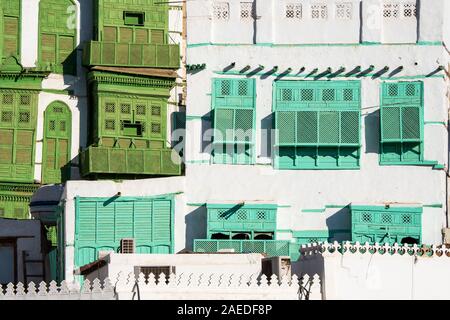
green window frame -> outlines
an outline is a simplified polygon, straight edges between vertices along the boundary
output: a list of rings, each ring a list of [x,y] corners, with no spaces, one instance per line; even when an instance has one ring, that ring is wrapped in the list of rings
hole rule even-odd
[[[0,90],[0,178],[2,181],[25,182],[34,182],[34,164],[37,117],[37,93],[25,90]]]
[[[424,114],[423,91],[423,82],[419,81],[403,82],[382,82],[381,91],[380,124],[380,154],[379,159],[380,165],[410,165],[421,164],[424,160],[423,154],[424,142]]]
[[[43,150],[42,177],[42,183],[46,184],[55,183],[60,183],[69,179],[70,179],[71,143],[71,138],[72,124],[70,108],[64,103],[59,101],[55,101],[48,106],[44,113],[44,121],[45,125],[44,129]]]
[[[99,146],[128,148],[130,147],[142,149],[155,148],[160,149],[164,147],[167,135],[166,131],[167,129],[167,101],[163,99],[145,97],[144,95],[126,95],[98,94],[98,115],[97,120],[98,126]]]
[[[255,164],[255,125],[256,117],[255,104],[256,100],[255,79],[217,78],[213,80],[213,95],[212,99],[213,123],[214,132],[212,158],[214,164],[231,164],[236,165]]]
[[[422,219],[423,207],[409,207],[397,206],[393,207],[379,206],[351,206],[352,242],[366,243],[365,242],[373,243],[377,242],[381,244],[386,243],[392,244],[397,243],[404,243],[405,239],[410,244],[413,239],[417,244],[421,244],[422,238]]]
[[[69,28],[68,23],[76,23],[72,16],[73,13],[67,9],[71,6],[75,6],[73,0],[41,0],[39,4],[39,55],[38,59],[40,68],[54,72],[76,75],[77,55],[76,49],[77,41],[76,28]]]
[[[275,81],[274,86],[273,107],[275,115],[275,141],[274,164],[275,169],[358,169],[360,165],[360,134],[361,120],[360,81]]]

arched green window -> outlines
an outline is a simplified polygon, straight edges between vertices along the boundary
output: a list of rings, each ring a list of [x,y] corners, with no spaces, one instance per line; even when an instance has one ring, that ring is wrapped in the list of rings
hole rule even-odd
[[[39,6],[39,64],[41,69],[50,70],[57,73],[72,74],[76,74],[76,32],[77,28],[76,19],[76,7],[73,1],[69,0],[41,0]]]
[[[44,114],[44,119],[45,123],[44,127],[43,154],[42,182],[46,184],[55,183],[59,183],[70,178],[70,166],[68,165],[71,159],[70,157],[71,141],[71,112],[67,105],[61,102],[52,102],[47,108]]]

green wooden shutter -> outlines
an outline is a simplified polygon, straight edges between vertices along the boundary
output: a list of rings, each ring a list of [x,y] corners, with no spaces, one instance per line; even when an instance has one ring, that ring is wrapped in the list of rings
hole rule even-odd
[[[255,115],[255,85],[253,79],[225,79],[213,79],[213,97],[214,119],[213,125],[215,130],[214,137],[214,162],[228,164],[252,164],[254,161],[253,157],[254,143]]]
[[[70,177],[70,163],[71,157],[70,153],[71,143],[71,113],[68,106],[61,102],[54,102],[48,106],[44,114],[44,120],[45,126],[44,139],[43,162],[42,179],[43,183],[60,183],[66,180]]]
[[[3,55],[6,57],[11,56],[15,56],[19,55],[19,18],[15,17],[3,16]]]
[[[423,86],[422,82],[391,82],[382,84],[381,93],[382,104],[380,110],[380,120],[381,142],[380,162],[383,164],[420,163],[423,159],[422,151],[423,147],[423,97],[422,99]]]
[[[277,129],[276,142],[277,148],[275,158],[275,167],[281,169],[313,169],[358,168],[359,164],[360,132],[360,82],[352,81],[277,81],[274,91],[275,128]]]
[[[104,198],[77,198],[76,203],[76,228],[75,257],[77,266],[82,266],[96,260],[99,250],[113,250],[118,252],[121,238],[134,238],[136,242],[136,253],[169,253],[173,252],[172,242],[173,228],[172,212],[173,208],[173,200],[165,198],[161,199],[133,198],[121,197],[115,200]]]

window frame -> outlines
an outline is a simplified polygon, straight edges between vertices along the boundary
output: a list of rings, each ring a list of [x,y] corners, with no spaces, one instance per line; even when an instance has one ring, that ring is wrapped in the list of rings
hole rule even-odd
[[[379,131],[380,135],[379,148],[379,166],[402,165],[422,165],[425,163],[424,156],[424,108],[425,110],[424,101],[424,85],[423,81],[385,81],[381,83],[380,90],[380,112]],[[390,84],[402,84],[400,85],[414,84],[419,86],[419,102],[417,103],[402,101],[398,102],[399,106],[399,125],[399,132],[400,138],[396,139],[392,139],[392,141],[383,141],[383,116],[384,96],[385,88]],[[416,141],[405,141],[402,136],[403,135],[402,130],[403,126],[402,121],[403,114],[402,110],[406,107],[415,107],[419,108],[419,139],[413,139]],[[400,161],[391,161],[387,160],[383,157],[385,145],[389,143],[398,145],[396,150],[400,150]],[[403,145],[408,144],[419,144],[419,159],[417,160],[402,159],[405,146]],[[401,101],[401,98],[396,99]]]
[[[361,82],[356,80],[348,81],[331,81],[286,80],[273,83],[273,104],[275,139],[272,162],[274,170],[360,170],[361,140]],[[342,134],[342,129],[346,124],[343,114],[347,112],[347,116],[355,117],[357,111],[358,126],[357,141],[347,140],[348,136]],[[321,117],[330,118],[337,117],[337,141],[331,142],[328,136],[320,135],[320,127],[327,120],[321,120]],[[285,114],[285,119],[291,119],[288,124],[295,126],[290,135],[291,141],[285,140],[280,142],[280,132],[278,124],[283,113],[295,113],[294,117]],[[312,112],[315,117],[315,136],[308,135],[308,131],[299,131],[298,123]],[[276,96],[286,87],[297,91],[292,94],[293,99],[285,104]],[[324,100],[323,95],[328,90],[334,90],[334,101]],[[344,93],[347,88],[352,90],[351,100],[344,100]],[[311,99],[300,98],[306,90],[312,90]],[[292,160],[292,164],[284,163],[282,157],[287,157]],[[350,138],[355,139],[355,132],[350,131]],[[314,141],[306,142],[311,136]],[[318,99],[318,95],[322,95],[322,100]],[[294,96],[298,99],[294,101]]]
[[[212,144],[211,161],[212,164],[247,165],[253,165],[256,161],[255,148],[256,150],[256,83],[255,79],[241,78],[212,78],[212,112],[213,116],[212,127],[214,131]],[[237,112],[252,111],[251,138],[247,141],[247,136],[242,140],[236,139],[236,120],[238,119]],[[232,115],[232,124],[233,128],[226,128],[225,137],[221,137],[219,141],[217,138],[217,119],[219,111],[229,111]],[[239,81],[245,81],[248,85],[248,95],[240,95],[238,91]],[[228,94],[218,93],[222,88],[217,86],[224,81],[230,81],[230,90]],[[233,140],[228,140],[229,131],[233,129]],[[226,101],[224,106],[218,101]],[[229,160],[231,153],[231,161]],[[232,105],[227,104],[232,102]]]

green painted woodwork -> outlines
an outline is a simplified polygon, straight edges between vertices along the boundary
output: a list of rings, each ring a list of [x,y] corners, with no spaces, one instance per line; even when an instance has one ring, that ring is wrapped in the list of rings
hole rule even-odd
[[[65,103],[57,101],[50,104],[44,113],[44,127],[43,152],[42,175],[42,183],[47,184],[56,183],[60,183],[69,179],[70,178],[71,142],[71,125],[72,121],[71,116],[71,112],[69,108]]]
[[[364,41],[359,43],[316,43],[290,44],[268,43],[243,44],[241,43],[191,43],[187,45],[188,48],[192,48],[210,46],[228,47],[237,46],[244,46],[267,47],[346,47],[369,46],[389,46],[391,45],[379,42],[372,42]],[[441,41],[419,41],[413,44],[409,43],[397,43],[396,46],[442,46],[445,44]]]
[[[76,13],[76,6],[72,0],[41,0],[39,3],[39,44],[38,69],[67,74],[76,74],[76,32],[77,28]]]
[[[180,48],[178,44],[160,44],[138,43],[116,43],[93,41],[89,41],[85,46],[83,53],[83,64],[86,66],[109,66],[132,67],[146,67],[163,68],[178,69],[180,66]]]
[[[251,239],[257,238],[259,233],[265,234],[269,233],[273,233],[273,238],[276,227],[276,219],[277,205],[261,205],[239,204],[207,204],[207,236],[209,240],[213,236],[211,235],[220,233],[233,238],[234,235],[244,233],[248,234]]]
[[[58,251],[56,247],[52,247],[49,251],[48,256],[49,263],[50,277],[50,281],[57,281],[58,283],[58,276],[57,272],[58,268],[58,256],[57,258]]]
[[[296,239],[296,243],[302,245],[310,243],[315,243],[328,241],[330,234],[328,230],[303,230],[301,231],[295,231],[294,230],[293,235]]]
[[[97,0],[94,2],[95,30],[94,41],[88,42],[84,49],[83,58],[84,65],[91,66],[149,67],[178,69],[180,65],[180,49],[178,44],[168,44],[168,27],[169,7],[167,2],[157,2],[153,0]]]
[[[57,232],[57,227],[55,226],[49,226],[51,227],[46,227],[47,235],[46,233],[47,240],[49,240],[50,241],[52,246],[54,247],[57,246],[58,237]]]
[[[159,2],[152,0],[97,0],[94,2],[95,30],[95,40],[106,42],[139,43],[143,43],[166,44],[168,32],[168,15],[169,7],[167,2]]]
[[[132,175],[136,177],[140,177],[146,175],[181,175],[181,160],[177,152],[170,149],[144,149],[99,147],[91,146],[83,151],[80,156],[82,165],[82,176],[94,175],[101,177],[107,174],[115,176],[121,176]],[[179,161],[177,164],[175,161]]]
[[[296,255],[294,248],[299,246],[291,246],[290,241],[284,240],[212,240],[194,239],[194,252],[209,253],[215,253],[222,249],[234,249],[235,252],[240,253],[266,253],[269,257],[274,256],[287,256]]]
[[[81,153],[82,176],[111,174],[116,175],[133,175],[137,176],[148,175],[181,175],[181,163],[178,153],[172,153],[170,148],[166,148],[167,138],[167,100],[170,94],[170,90],[175,83],[173,79],[164,79],[145,77],[120,75],[102,72],[91,72],[88,77],[91,90],[93,106],[92,113],[91,146]]]
[[[120,245],[120,240],[124,238],[134,238],[136,243],[136,253],[173,253],[173,220],[174,202],[173,197],[149,198],[134,198],[124,197],[102,198],[81,198],[77,197],[75,207],[76,212],[75,229],[75,267],[79,267],[95,261],[100,250],[111,250],[118,252]]]
[[[420,80],[416,82],[384,82],[381,87],[380,129],[380,164],[418,164],[424,161],[423,156],[423,150],[424,138],[423,140],[424,122],[423,84]]]
[[[34,182],[34,160],[37,118],[37,96],[36,91],[0,89],[0,181],[27,182]]]
[[[273,107],[275,112],[276,141],[275,146],[275,169],[359,169],[360,149],[360,110],[361,106],[360,97],[360,81],[276,81],[274,85]]]
[[[361,243],[369,242],[370,243],[403,243],[407,238],[411,238],[419,244],[421,243],[421,221],[423,208],[419,207],[394,207],[372,206],[351,206],[352,238],[353,242],[359,241]]]
[[[7,58],[13,57],[16,59],[20,59],[20,33],[21,29],[20,24],[21,4],[21,0],[0,0],[0,52],[1,54],[0,65],[3,70],[4,68],[3,64],[15,63],[14,61]]]
[[[29,212],[29,204],[31,200],[32,195],[37,189],[39,185],[26,184],[4,183],[0,183],[0,218],[27,219],[30,217]]]
[[[214,116],[213,124],[214,130],[214,139],[213,162],[221,164],[254,164],[255,160],[255,143],[256,91],[254,79],[237,79],[222,78],[218,79],[213,79],[213,88],[212,105]]]
[[[66,247],[73,246],[73,244],[66,242],[65,233],[65,220],[64,207],[65,203],[63,201],[56,209],[56,230],[60,230],[55,234],[57,234],[57,238],[56,269],[56,281],[59,283],[65,279],[65,253]]]

